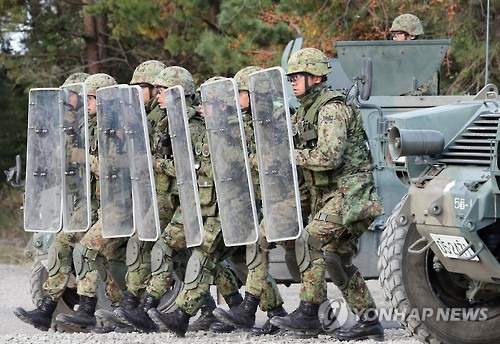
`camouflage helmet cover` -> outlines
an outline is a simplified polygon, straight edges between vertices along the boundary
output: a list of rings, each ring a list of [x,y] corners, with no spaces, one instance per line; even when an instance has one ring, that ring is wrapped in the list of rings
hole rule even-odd
[[[208,83],[219,80],[225,79],[225,77],[221,76],[215,76],[213,77],[212,77],[206,80],[204,83]],[[201,92],[201,86],[196,89],[196,92]]]
[[[74,73],[69,76],[64,82],[61,86],[62,87],[66,86],[67,85],[77,83],[81,83],[85,81],[90,75],[87,73],[81,72],[77,72],[79,73]]]
[[[193,78],[190,72],[182,67],[176,66],[172,66],[164,69],[157,75],[153,83],[154,86],[167,87],[165,88],[176,86],[182,86],[186,95],[190,95],[195,94],[195,86]]]
[[[317,76],[321,76],[328,75],[332,70],[330,62],[326,55],[321,51],[317,49],[313,48],[305,48],[296,52],[289,58],[287,70],[287,75],[297,73],[301,73],[305,72]]]
[[[130,84],[132,85],[144,83],[152,85],[156,77],[161,71],[167,67],[164,63],[156,60],[149,60],[140,64],[135,70],[131,79]]]
[[[403,14],[394,19],[390,30],[391,32],[402,31],[414,36],[418,36],[424,34],[423,26],[419,18],[412,14]]]
[[[117,85],[117,83],[114,78],[108,75],[103,73],[98,73],[100,74],[95,74],[90,76],[86,79],[84,83],[86,86],[88,91],[88,95],[96,96],[96,92],[98,88],[110,86]]]
[[[255,66],[250,66],[242,69],[235,74],[234,78],[236,81],[238,86],[238,90],[241,91],[249,91],[249,75],[255,72],[262,70],[262,68]]]

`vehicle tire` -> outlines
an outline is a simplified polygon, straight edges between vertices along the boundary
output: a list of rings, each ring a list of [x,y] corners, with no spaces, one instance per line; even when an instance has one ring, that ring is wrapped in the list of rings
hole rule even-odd
[[[48,272],[41,257],[37,257],[32,266],[30,274],[30,286],[32,302],[36,306],[38,306],[43,298],[46,294],[43,288],[43,285],[48,277]],[[66,332],[64,329],[60,329],[56,327],[56,322],[54,321],[59,313],[69,314],[73,312],[75,306],[79,301],[79,297],[76,290],[76,276],[72,275],[70,278],[68,285],[57,305],[52,317],[53,321],[52,326],[53,331]],[[98,301],[96,309],[102,308],[107,309],[111,309],[111,302],[105,298],[104,289],[105,291],[104,283],[100,282],[98,293]]]
[[[405,197],[395,208],[382,235],[379,251],[378,269],[380,273],[379,279],[388,306],[394,309],[399,321],[422,342],[429,343],[436,343],[471,344],[500,343],[500,327],[499,304],[498,300],[489,304],[470,303],[464,293],[468,288],[468,281],[463,275],[449,272],[443,268],[437,272],[433,267],[434,254],[430,248],[421,254],[409,253],[407,249],[421,237],[417,230],[416,225],[400,214]],[[441,312],[451,312],[451,309],[464,309],[453,321],[445,321],[436,317],[439,308]],[[475,312],[481,311],[481,307],[487,308],[487,313],[479,313],[479,321],[475,321],[465,318],[468,311]],[[423,318],[423,308],[432,310],[433,315]]]

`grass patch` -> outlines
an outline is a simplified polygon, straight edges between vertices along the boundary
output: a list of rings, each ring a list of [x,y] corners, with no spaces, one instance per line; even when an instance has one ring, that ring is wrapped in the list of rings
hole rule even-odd
[[[5,184],[0,185],[0,263],[17,264],[24,264],[33,260],[24,257],[24,249],[28,242],[32,234],[24,231],[23,224],[23,189],[17,189]]]

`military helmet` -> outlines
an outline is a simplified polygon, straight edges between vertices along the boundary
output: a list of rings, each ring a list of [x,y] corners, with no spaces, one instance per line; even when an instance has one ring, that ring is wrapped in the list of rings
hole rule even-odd
[[[225,77],[219,76],[215,76],[213,77],[212,77],[206,80],[204,83],[207,83],[219,80],[225,79]],[[201,86],[196,89],[196,92],[201,92]]]
[[[167,87],[165,88],[176,86],[182,86],[186,95],[190,95],[195,94],[195,86],[193,78],[190,72],[182,67],[176,66],[172,66],[164,69],[158,74],[154,80],[153,85],[156,86]]]
[[[423,26],[419,18],[412,14],[403,14],[395,18],[389,31],[393,32],[402,31],[414,36],[418,36],[424,34]]]
[[[255,72],[262,70],[262,68],[255,66],[250,66],[242,69],[235,74],[234,78],[236,81],[238,86],[238,90],[241,91],[249,91],[249,75]]]
[[[317,76],[321,76],[328,75],[331,71],[331,67],[330,62],[326,55],[321,51],[317,49],[313,48],[305,48],[296,52],[289,58],[287,70],[287,75],[304,72]]]
[[[117,85],[117,83],[114,78],[108,75],[103,73],[98,73],[100,74],[95,74],[90,76],[85,80],[84,84],[86,85],[87,89],[88,95],[96,96],[96,93],[97,89],[104,87],[110,86]]]
[[[135,70],[131,79],[130,84],[133,85],[140,84],[144,83],[152,85],[156,77],[161,71],[167,67],[164,63],[156,60],[149,60],[140,64]]]
[[[85,81],[90,75],[87,73],[81,72],[77,72],[79,73],[74,73],[69,76],[64,82],[61,86],[62,87],[66,86],[67,85],[77,83],[81,83]]]

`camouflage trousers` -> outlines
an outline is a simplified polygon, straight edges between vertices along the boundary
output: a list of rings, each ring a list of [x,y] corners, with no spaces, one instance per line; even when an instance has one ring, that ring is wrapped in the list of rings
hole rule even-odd
[[[186,261],[185,257],[189,256],[188,250],[186,244],[184,228],[180,206],[176,211],[161,238],[167,246],[173,249],[174,253],[173,257],[164,257],[167,259],[174,259],[178,262],[180,257]],[[238,292],[238,286],[233,270],[218,262],[217,273],[213,282],[217,287],[220,293],[224,296],[229,296]],[[146,289],[147,293],[160,300],[173,284],[173,271],[168,270],[153,275]],[[205,231],[205,242],[201,247],[207,247],[211,248],[220,244],[220,237],[211,233],[220,233],[220,222],[209,216],[205,222],[205,227],[210,228],[209,232]],[[205,295],[204,291],[200,291],[194,296],[204,293],[200,306],[196,310],[203,304]],[[195,250],[201,248],[197,247]]]
[[[140,296],[149,285],[158,285],[158,287],[152,287],[152,294],[157,296],[162,293],[165,288],[168,289],[168,283],[165,284],[166,277],[155,277],[151,283],[151,250],[155,242],[140,242],[137,234],[132,237],[128,240],[136,240],[139,251],[135,257],[131,257],[129,252],[127,252],[127,264],[129,267],[125,276],[127,288],[127,290],[136,296]],[[159,211],[160,228],[166,228],[171,221],[179,202],[178,197],[171,192],[168,183],[169,177],[161,175],[156,175],[157,191],[157,199]],[[175,241],[185,242],[184,236],[173,238],[171,247],[175,247]],[[168,231],[168,229],[164,230],[164,237]]]
[[[183,289],[176,300],[177,305],[184,311],[193,316],[195,315],[204,303],[211,284],[215,284],[222,295],[226,297],[236,294],[239,290],[234,272],[228,267],[223,264],[224,259],[237,249],[235,248],[228,248],[224,246],[220,221],[218,217],[213,216],[205,218],[204,224],[204,242],[199,246],[193,249],[193,253],[190,260],[196,257],[202,257],[201,271],[198,275],[193,271],[186,271],[185,285]],[[197,282],[192,283],[195,276]],[[193,266],[188,263],[188,269]]]
[[[85,234],[79,243],[90,250],[97,251],[99,257],[103,263],[104,268],[101,272],[109,271],[111,266],[115,263],[125,262],[125,246],[126,238],[103,238],[102,233],[102,223],[100,218]],[[77,289],[77,293],[82,296],[93,297],[97,297],[97,293],[100,274],[98,269],[87,272],[85,276],[78,281]],[[115,302],[121,300],[122,292],[117,285],[125,285],[125,281],[116,281],[107,283],[106,291],[106,295],[110,301]],[[111,274],[107,273],[103,279],[107,281],[111,280]]]
[[[312,221],[305,227],[303,236],[306,243],[312,240],[319,244],[324,252],[331,252],[337,254],[346,261],[351,261],[350,266],[344,266],[344,268],[355,272],[348,279],[346,287],[341,290],[343,296],[352,311],[376,307],[373,299],[362,276],[352,262],[352,258],[357,252],[357,239],[370,225],[372,219],[361,220],[347,225],[342,225],[342,194],[338,191],[329,194],[327,199],[315,196],[315,202],[312,209],[318,209]],[[322,303],[327,297],[327,286],[325,276],[326,266],[324,257],[319,248],[317,254],[311,254],[311,261],[306,270],[301,273],[300,299],[305,302],[317,304]],[[310,250],[314,249],[309,244]]]
[[[61,263],[60,267],[56,273],[52,275],[49,275],[43,286],[44,291],[54,300],[58,300],[63,294],[68,284],[71,275],[73,258],[73,248],[75,244],[79,242],[85,233],[81,232],[66,232],[60,231],[56,236],[49,251],[49,255],[53,254],[57,256]]]
[[[274,278],[269,274],[269,261],[268,256],[271,246],[267,241],[265,237],[265,229],[263,220],[260,225],[260,232],[261,234],[259,242],[257,244],[257,249],[261,251],[262,261],[256,268],[249,268],[245,287],[245,291],[260,299],[259,306],[262,311],[266,312],[280,306],[284,303]],[[285,249],[290,248],[291,242],[279,242]]]

